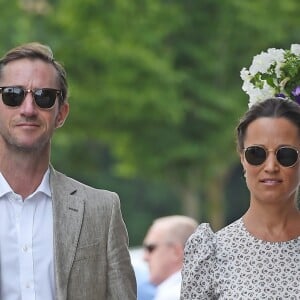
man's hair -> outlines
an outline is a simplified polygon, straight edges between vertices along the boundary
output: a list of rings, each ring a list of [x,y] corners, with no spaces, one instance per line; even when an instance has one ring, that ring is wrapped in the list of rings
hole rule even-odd
[[[43,61],[52,65],[56,69],[59,88],[62,92],[62,97],[60,97],[60,103],[66,101],[68,97],[68,88],[67,77],[66,72],[64,68],[59,62],[55,60],[51,49],[50,47],[37,42],[33,42],[18,46],[8,51],[0,60],[0,79],[1,79],[3,71],[4,66],[13,61],[21,59],[25,59],[25,58],[34,60],[35,59],[39,59]]]
[[[198,225],[198,222],[194,219],[190,217],[182,215],[173,215],[171,216],[167,216],[156,219],[153,223],[152,226],[160,226],[164,228],[166,242],[170,242],[171,243],[176,242],[181,243],[183,247],[190,236],[196,229]]]

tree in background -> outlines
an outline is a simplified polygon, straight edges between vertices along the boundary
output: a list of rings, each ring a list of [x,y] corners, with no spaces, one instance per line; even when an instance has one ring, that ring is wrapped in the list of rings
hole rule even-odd
[[[228,163],[233,161],[232,150],[234,146],[231,121],[238,107],[225,79],[221,57],[219,24],[214,24],[219,32],[215,31],[215,41],[208,37],[215,29],[201,26],[207,19],[211,19],[218,8],[217,3],[213,5],[211,11],[206,11],[200,16],[191,13],[196,7],[178,2],[145,1],[141,4],[112,2],[93,2],[89,7],[83,8],[72,1],[72,9],[76,15],[67,20],[63,14],[60,19],[69,37],[73,32],[85,38],[77,41],[74,48],[70,48],[66,59],[74,61],[73,57],[83,57],[81,63],[70,65],[73,73],[79,74],[78,79],[74,86],[83,106],[78,109],[89,117],[91,113],[88,109],[98,109],[100,116],[95,126],[95,120],[90,118],[89,127],[94,135],[109,144],[117,160],[116,170],[124,176],[134,176],[153,177],[170,182],[182,199],[182,209],[185,214],[199,217],[200,194],[213,193],[217,203],[221,203],[222,180],[226,173]],[[86,88],[82,89],[82,75],[94,94],[89,100],[89,108],[86,107]],[[71,9],[70,3],[64,1],[63,11]],[[198,47],[201,40],[205,43],[205,47]],[[220,144],[224,152],[221,156],[219,150]],[[76,131],[85,130],[81,125]],[[80,20],[86,20],[84,28]],[[88,75],[82,71],[88,68]],[[194,30],[201,27],[202,31]],[[92,16],[97,12],[96,18]]]

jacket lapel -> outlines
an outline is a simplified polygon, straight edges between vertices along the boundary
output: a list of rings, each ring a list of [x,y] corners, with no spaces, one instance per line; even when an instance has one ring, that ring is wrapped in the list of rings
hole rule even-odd
[[[84,201],[77,196],[77,190],[64,175],[57,172],[51,167],[50,178],[50,185],[52,190],[53,212],[54,258],[55,268],[56,298],[59,300],[67,299],[67,289],[70,272],[74,259],[78,243],[83,218],[84,208]]]

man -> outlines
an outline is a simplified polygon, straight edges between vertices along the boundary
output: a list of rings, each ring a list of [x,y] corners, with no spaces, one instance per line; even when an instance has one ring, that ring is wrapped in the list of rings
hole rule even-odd
[[[0,300],[18,299],[27,300],[77,300],[136,299],[136,284],[128,250],[128,238],[126,228],[121,215],[119,199],[115,193],[91,188],[76,181],[56,171],[50,164],[50,148],[52,136],[55,130],[63,125],[67,117],[69,110],[66,74],[62,66],[54,59],[49,47],[37,43],[29,43],[13,49],[0,59],[0,144]]]
[[[149,273],[148,264],[144,261],[143,257],[144,253],[143,249],[137,248],[135,249],[131,249],[130,253],[131,257],[131,260],[135,274],[137,285],[137,299],[140,300],[153,300],[155,294],[156,288],[149,280]]]
[[[149,263],[150,280],[157,288],[155,300],[180,300],[181,276],[181,269],[183,264],[184,246],[190,235],[194,232],[198,225],[197,221],[187,216],[174,215],[160,218],[155,220],[151,226],[144,240],[144,260]]]

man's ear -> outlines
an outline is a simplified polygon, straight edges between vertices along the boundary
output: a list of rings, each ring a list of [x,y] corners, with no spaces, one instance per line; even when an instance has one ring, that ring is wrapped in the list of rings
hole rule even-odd
[[[177,260],[181,260],[183,257],[184,251],[183,246],[179,243],[175,243],[171,246],[173,247],[173,252]]]
[[[55,128],[59,128],[62,127],[68,115],[69,111],[69,103],[65,102],[66,103],[61,104],[59,108],[59,111],[56,117],[55,124]]]

